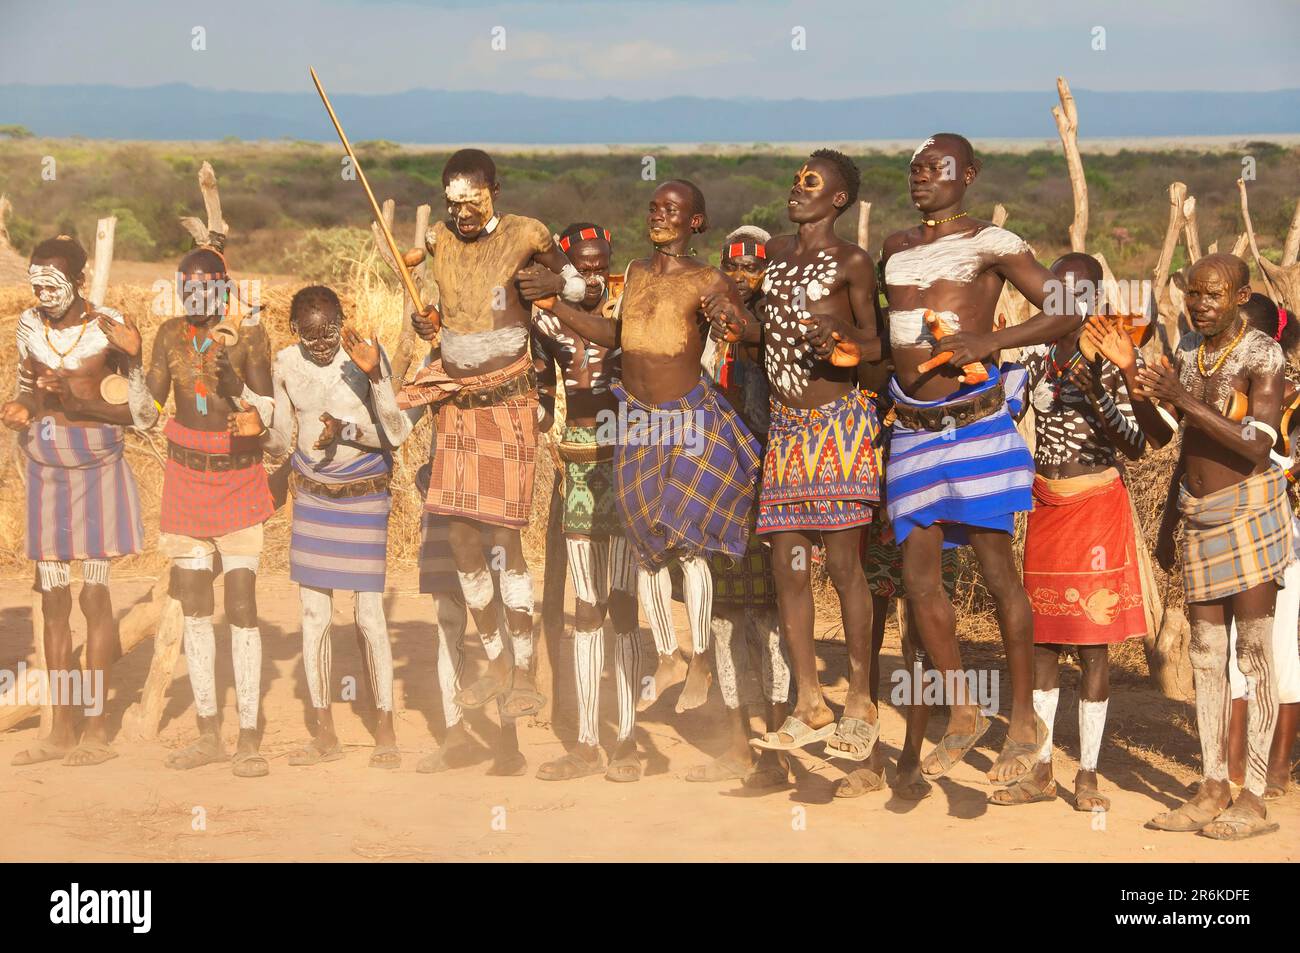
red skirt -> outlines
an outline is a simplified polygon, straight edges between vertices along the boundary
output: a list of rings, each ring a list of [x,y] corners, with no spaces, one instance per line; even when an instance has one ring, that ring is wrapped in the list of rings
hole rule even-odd
[[[1112,468],[1101,475],[1053,481],[1036,475],[1033,486],[1034,508],[1028,516],[1024,561],[1024,583],[1032,606],[1035,643],[1074,645],[1107,644],[1145,636],[1146,625],[1134,523],[1128,493],[1117,471]]]
[[[242,469],[222,471],[195,471],[169,458],[165,468],[160,525],[160,531],[198,538],[216,538],[266,521],[274,512],[265,469],[260,461]],[[169,441],[183,448],[214,454],[232,453],[232,438],[227,431],[206,432],[185,427],[173,419],[167,422],[163,432]],[[240,437],[233,440],[235,451],[258,448],[258,439]]]

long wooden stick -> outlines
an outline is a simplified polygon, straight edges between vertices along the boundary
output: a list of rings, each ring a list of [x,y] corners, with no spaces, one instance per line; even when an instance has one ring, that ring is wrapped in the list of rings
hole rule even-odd
[[[90,285],[86,299],[96,308],[102,305],[107,291],[113,255],[116,217],[98,219]]]
[[[1058,77],[1057,84],[1060,106],[1051,109],[1062,143],[1074,200],[1074,218],[1069,231],[1072,252],[1085,252],[1089,215],[1087,185],[1077,140],[1078,118],[1076,103],[1065,77]]]
[[[308,67],[316,89],[345,150],[351,161],[371,205],[374,219],[379,225],[384,239],[398,270],[398,274],[408,294],[420,313],[424,311],[422,300],[389,228],[384,219],[383,214],[361,166],[323,88],[314,68]]]

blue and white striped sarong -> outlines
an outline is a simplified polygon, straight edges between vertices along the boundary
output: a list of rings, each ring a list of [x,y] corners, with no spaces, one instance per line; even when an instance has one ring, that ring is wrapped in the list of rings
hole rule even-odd
[[[383,592],[385,583],[387,529],[391,498],[387,491],[354,497],[335,499],[318,496],[300,489],[294,497],[290,557],[291,579],[299,584],[322,589],[337,589],[358,592]],[[313,463],[297,450],[290,461],[295,471],[320,483],[341,484],[377,477],[389,471],[389,461],[382,453],[366,453],[344,464]]]
[[[945,549],[968,544],[967,527],[979,527],[1013,533],[1015,512],[1032,510],[1033,459],[1011,416],[1021,411],[1028,374],[1022,366],[1006,363],[999,369],[992,368],[988,382],[960,388],[943,401],[920,401],[907,396],[892,378],[888,389],[895,404],[916,408],[933,408],[964,400],[1003,383],[1008,404],[993,414],[956,429],[937,432],[905,429],[896,420],[892,426],[888,461],[885,469],[887,509],[899,545],[913,529],[942,523]]]

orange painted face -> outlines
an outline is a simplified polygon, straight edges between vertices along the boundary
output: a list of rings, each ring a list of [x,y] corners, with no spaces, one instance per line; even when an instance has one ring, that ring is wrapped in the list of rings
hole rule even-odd
[[[755,297],[761,284],[768,262],[753,255],[745,255],[736,258],[724,257],[720,264],[720,270],[735,283],[747,301]]]
[[[792,222],[801,223],[819,220],[837,214],[838,210],[835,204],[836,190],[842,188],[829,163],[821,159],[813,158],[804,163],[795,176],[788,198],[788,215]]]

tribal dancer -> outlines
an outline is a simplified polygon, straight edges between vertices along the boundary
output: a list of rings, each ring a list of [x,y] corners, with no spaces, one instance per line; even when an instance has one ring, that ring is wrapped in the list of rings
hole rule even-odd
[[[1186,526],[1180,549],[1183,580],[1192,628],[1189,653],[1193,670],[1204,779],[1195,795],[1180,807],[1152,818],[1148,825],[1159,830],[1202,833],[1214,839],[1237,840],[1277,831],[1279,824],[1269,821],[1264,801],[1269,754],[1277,716],[1277,675],[1274,663],[1273,620],[1276,596],[1293,553],[1292,517],[1284,470],[1271,464],[1270,453],[1278,437],[1284,391],[1284,357],[1278,342],[1249,325],[1242,310],[1250,296],[1249,268],[1240,258],[1216,253],[1198,260],[1189,271],[1184,301],[1193,329],[1181,338],[1172,368],[1165,359],[1138,372],[1139,396],[1169,405],[1181,420],[1181,480],[1172,485],[1157,542],[1157,558],[1168,571],[1173,565],[1174,498]],[[1229,673],[1230,627],[1237,627],[1236,658],[1248,685],[1247,758],[1244,790],[1232,798],[1228,780]],[[1245,396],[1245,416],[1237,420],[1232,406]],[[1167,425],[1153,441],[1162,442],[1172,435]]]
[[[747,553],[738,561],[718,554],[710,557],[714,589],[711,629],[714,640],[714,665],[722,698],[728,713],[729,739],[727,750],[715,760],[689,769],[685,780],[696,782],[741,780],[746,788],[759,789],[783,785],[789,781],[788,763],[780,752],[762,751],[756,761],[750,742],[750,708],[760,701],[749,698],[747,671],[756,657],[767,730],[778,731],[789,713],[790,665],[781,636],[770,545],[752,532]],[[762,448],[766,442],[770,410],[769,386],[763,364],[763,345],[735,341],[726,346],[711,334],[701,362]],[[763,276],[768,263],[766,245],[772,236],[758,227],[742,226],[725,237],[721,252],[720,269],[739,289],[744,305],[752,311],[762,296]]]
[[[1295,356],[1300,337],[1300,325],[1266,296],[1256,292],[1242,308],[1251,326],[1279,342],[1287,359],[1282,433],[1270,458],[1286,473],[1296,541],[1296,557],[1286,565],[1283,588],[1277,594],[1273,627],[1273,659],[1277,680],[1278,717],[1269,756],[1264,801],[1280,799],[1287,792],[1291,771],[1291,755],[1300,713],[1300,644],[1297,640],[1297,629],[1300,624],[1300,519],[1295,518],[1297,504],[1295,452],[1300,421],[1293,409],[1300,403],[1300,393],[1296,392]],[[1245,783],[1249,710],[1248,683],[1236,659],[1237,628],[1235,619],[1230,630],[1229,674],[1232,700],[1228,734],[1228,776],[1232,795],[1236,797]]]
[[[256,306],[238,324],[238,342],[227,347],[212,334],[224,322],[237,297],[223,255],[213,247],[201,247],[181,258],[175,279],[185,316],[169,318],[158,329],[147,374],[132,360],[129,399],[135,426],[147,429],[156,423],[169,393],[174,396],[175,414],[165,425],[169,457],[163,482],[159,550],[172,559],[172,589],[184,612],[184,646],[200,731],[197,742],[167,757],[166,766],[185,770],[228,759],[220,736],[215,678],[214,573],[225,572],[225,613],[230,625],[238,716],[240,731],[232,767],[236,777],[266,776],[269,766],[259,751],[258,717],[262,652],[255,595],[256,573],[263,544],[263,523],[274,511],[259,438],[231,435],[261,431],[270,420],[272,405],[269,343]],[[112,343],[134,359],[141,353],[139,331],[129,324],[116,327]]]
[[[537,776],[544,780],[567,780],[605,771],[599,740],[599,692],[605,653],[603,626],[607,611],[614,624],[615,675],[618,710],[618,733],[610,761],[618,765],[635,756],[634,729],[641,649],[637,624],[636,563],[619,522],[614,500],[613,435],[597,431],[601,415],[617,416],[617,400],[610,391],[610,381],[618,375],[618,350],[589,341],[562,325],[553,313],[540,306],[534,310],[532,341],[543,414],[540,430],[549,431],[554,419],[557,365],[563,376],[566,420],[558,452],[563,464],[564,501],[563,522],[569,577],[575,592],[575,629],[572,635],[579,722],[578,744],[561,758],[540,765]],[[589,315],[600,315],[606,300],[611,250],[608,230],[589,222],[569,225],[559,236],[559,246],[584,278],[587,293],[576,307]],[[610,767],[605,775],[612,781],[624,780],[628,772]]]
[[[694,259],[691,238],[708,227],[704,198],[698,188],[685,180],[660,184],[649,203],[647,226],[656,253],[630,263],[614,322],[558,302],[552,311],[564,324],[592,344],[621,348],[622,379],[610,383],[620,407],[616,419],[604,414],[597,431],[618,431],[614,465],[618,513],[640,565],[638,584],[641,605],[649,619],[662,665],[677,649],[672,625],[670,563],[680,563],[694,652],[701,662],[708,649],[713,584],[707,556],[716,552],[739,558],[747,551],[753,487],[759,468],[757,444],[734,412],[702,375],[700,363],[707,332],[702,309],[707,296],[726,295],[739,307],[738,293],[726,276]],[[609,766],[624,780],[639,780],[642,768],[634,750]],[[526,297],[543,298],[547,290],[520,283]]]
[[[1059,658],[1064,651],[1077,655],[1082,671],[1079,701],[1080,766],[1075,781],[1075,810],[1109,811],[1110,801],[1098,791],[1097,764],[1109,697],[1108,646],[1147,635],[1139,546],[1145,546],[1123,476],[1124,458],[1137,461],[1145,447],[1145,436],[1132,407],[1123,368],[1133,373],[1141,364],[1129,335],[1096,316],[1087,327],[1071,331],[1048,346],[1036,345],[1022,350],[1022,359],[1029,371],[1029,404],[1035,409],[1035,507],[1028,517],[1023,574],[1033,613],[1034,663],[1034,710],[1046,725],[1047,737],[1032,769],[1010,786],[993,791],[989,803],[1011,805],[1053,800],[1057,794],[1052,768],[1052,736],[1059,695]],[[1083,299],[1090,314],[1096,315],[1103,275],[1099,261],[1088,255],[1073,252],[1058,259],[1050,269],[1062,281],[1066,294]],[[1150,402],[1142,401],[1138,412],[1152,413]],[[1092,360],[1080,346],[1091,342]],[[1100,359],[1108,350],[1116,355],[1113,361]]]
[[[880,497],[880,431],[873,393],[858,387],[856,364],[880,361],[879,314],[874,263],[862,248],[837,236],[834,222],[858,200],[859,172],[849,157],[825,148],[812,154],[797,172],[789,194],[788,213],[798,233],[773,239],[766,247],[770,262],[763,280],[762,325],[743,314],[742,340],[755,341],[762,335],[767,376],[772,392],[770,422],[759,497],[757,533],[770,538],[782,627],[794,668],[798,700],[782,726],[752,743],[766,750],[791,750],[825,739],[827,749],[854,762],[868,759],[878,736],[878,712],[871,698],[871,601],[861,560],[862,541]],[[812,587],[812,548],[818,540],[825,547],[828,571],[838,596],[850,663],[848,694],[839,724],[824,699],[817,678]],[[735,334],[734,317],[716,308],[710,314]],[[853,355],[847,362],[834,353],[842,343]]]
[[[12,759],[16,766],[58,759],[71,766],[97,765],[116,756],[109,746],[108,721],[104,709],[110,666],[120,651],[108,585],[111,558],[140,551],[143,537],[136,483],[123,457],[125,425],[131,422],[129,407],[104,401],[100,384],[124,362],[111,352],[104,327],[125,320],[117,311],[88,304],[79,294],[87,254],[75,240],[62,236],[38,243],[30,262],[29,279],[38,304],[22,313],[17,323],[18,385],[16,396],[0,410],[0,419],[16,433],[27,460],[27,553],[36,563],[35,585],[41,595],[44,630],[34,635],[43,640],[47,672],[47,686],[68,685],[72,664],[70,561],[81,560],[83,583],[78,600],[87,624],[85,670],[80,673],[83,698],[51,697],[53,718],[50,735]],[[79,706],[86,714],[79,741],[75,709]]]
[[[393,769],[401,765],[393,726],[393,664],[383,603],[390,494],[391,452],[410,434],[410,420],[396,405],[387,358],[379,345],[363,339],[355,328],[343,324],[342,304],[332,289],[316,285],[296,292],[290,307],[290,327],[300,340],[277,353],[273,362],[274,417],[265,445],[268,452],[281,458],[292,448],[290,483],[294,498],[290,554],[290,578],[299,584],[303,639],[303,661],[316,722],[313,740],[289,756],[290,765],[311,765],[343,757],[330,709],[331,622],[335,589],[353,591],[355,623],[365,645],[366,667],[377,712],[376,747],[369,760],[370,767]]]
[[[533,589],[519,534],[530,518],[539,412],[529,344],[530,308],[518,293],[517,280],[526,275],[547,292],[578,301],[586,294],[586,283],[555,245],[545,226],[537,220],[494,211],[500,188],[493,160],[481,150],[465,149],[452,155],[441,173],[449,216],[431,226],[425,239],[441,309],[412,317],[416,331],[426,340],[439,339],[440,351],[401,391],[398,402],[407,409],[437,403],[436,444],[426,509],[450,520],[450,540],[467,606],[475,620],[490,663],[482,676],[458,694],[458,704],[476,709],[501,696],[503,716],[514,719],[540,711],[546,699],[536,689],[533,672]],[[492,561],[485,560],[481,532],[486,525],[493,532]],[[499,603],[491,570],[500,570]]]
[[[1004,283],[1009,280],[1034,306],[1042,308],[1060,281],[1037,261],[1026,243],[1008,230],[970,219],[962,203],[980,168],[968,140],[952,133],[929,138],[914,152],[909,171],[910,194],[923,221],[885,239],[882,258],[890,309],[887,323],[896,372],[889,386],[895,412],[886,477],[887,512],[902,548],[909,609],[929,661],[943,673],[945,684],[963,685],[954,611],[941,586],[941,548],[968,544],[973,546],[996,604],[1012,682],[1011,717],[1006,742],[988,777],[1009,784],[1029,770],[1046,740],[1046,726],[1032,708],[1032,614],[1011,550],[1015,514],[1032,508],[1033,461],[1011,415],[1022,404],[1023,369],[1004,371],[986,363],[997,351],[1054,340],[1081,323],[1077,311],[1053,305],[1021,325],[993,331],[994,309]],[[964,694],[950,698],[950,717],[944,736],[924,760],[921,772],[928,781],[942,776],[967,755],[990,725],[974,700]]]

